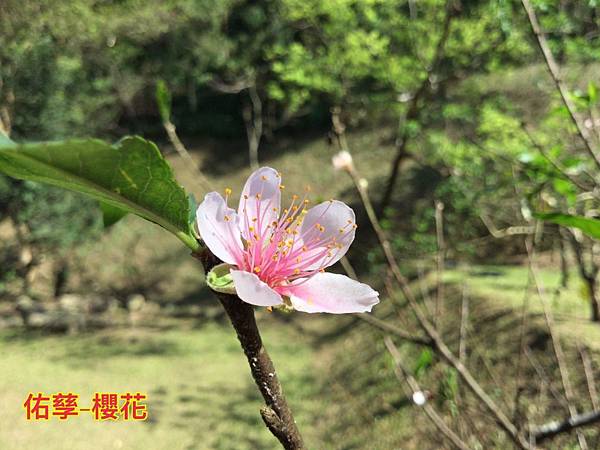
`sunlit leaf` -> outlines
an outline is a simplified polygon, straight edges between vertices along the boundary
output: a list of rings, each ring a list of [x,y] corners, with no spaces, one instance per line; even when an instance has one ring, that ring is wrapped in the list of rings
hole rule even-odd
[[[94,139],[65,141],[16,145],[12,141],[5,139],[0,141],[0,170],[8,175],[17,178],[45,183],[86,194],[114,208],[133,213],[159,225],[174,234],[189,247],[196,251],[199,245],[188,222],[189,214],[189,205],[187,195],[181,186],[175,180],[171,169],[154,144],[139,137],[128,137],[113,145]]]
[[[591,218],[560,213],[538,213],[533,216],[539,219],[560,225],[580,229],[585,234],[596,239],[600,239],[600,220]]]

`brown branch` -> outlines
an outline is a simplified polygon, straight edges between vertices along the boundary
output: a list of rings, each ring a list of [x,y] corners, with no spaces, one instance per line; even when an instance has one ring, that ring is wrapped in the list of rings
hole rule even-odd
[[[600,411],[594,411],[578,414],[562,421],[556,421],[550,422],[539,427],[530,434],[531,440],[537,444],[545,440],[556,436],[560,434],[569,432],[573,430],[600,422]]]
[[[352,314],[356,317],[383,331],[390,333],[400,338],[413,343],[430,347],[433,346],[433,340],[423,337],[415,336],[396,326],[368,314]]]
[[[469,307],[469,300],[468,295],[466,291],[466,287],[463,286],[461,308],[461,318],[459,340],[459,360],[464,364],[466,363],[467,355],[467,333],[468,329]]]
[[[534,9],[529,0],[521,0],[523,7],[526,11],[531,28],[535,36],[539,48],[543,56],[548,70],[567,110],[572,121],[576,127],[579,135],[584,144],[586,150],[596,164],[600,169],[600,158],[596,153],[592,140],[583,122],[576,112],[576,107],[570,98],[568,89],[563,82],[560,70],[549,47],[544,34],[541,28]]]
[[[531,226],[512,226],[502,229],[498,229],[495,225],[490,217],[485,213],[481,213],[479,216],[483,223],[486,227],[491,235],[495,238],[500,239],[508,236],[521,235],[529,235],[535,232],[535,227]]]
[[[468,450],[470,449],[466,443],[448,427],[444,421],[437,413],[428,401],[427,402],[421,406],[425,412],[437,429],[459,450]],[[407,369],[402,362],[401,356],[398,350],[389,336],[384,338],[384,342],[395,363],[394,368],[396,374],[399,379],[404,378],[412,391],[412,393],[417,392],[422,392],[416,380],[412,377]]]
[[[263,122],[262,103],[255,84],[253,84],[248,87],[248,93],[250,101],[243,109],[242,114],[245,123],[248,145],[250,167],[254,170],[259,169],[258,151],[263,132]]]
[[[250,366],[251,372],[257,386],[266,404],[261,409],[261,415],[266,426],[286,450],[294,450],[305,449],[303,441],[290,409],[286,401],[273,364],[263,344],[255,319],[253,307],[233,295],[215,292],[230,319]],[[202,249],[200,253],[193,254],[203,265],[206,272],[220,262],[208,249]]]
[[[434,324],[439,333],[440,329],[440,319],[443,315],[444,289],[444,283],[443,278],[445,262],[445,251],[446,251],[444,238],[443,217],[444,204],[441,201],[435,200],[435,218],[436,232],[437,250],[436,293],[435,307],[434,320]]]
[[[599,404],[598,395],[596,387],[595,379],[592,366],[592,362],[588,352],[586,348],[577,343],[578,350],[580,354],[582,361],[591,402],[594,410],[600,410]]]

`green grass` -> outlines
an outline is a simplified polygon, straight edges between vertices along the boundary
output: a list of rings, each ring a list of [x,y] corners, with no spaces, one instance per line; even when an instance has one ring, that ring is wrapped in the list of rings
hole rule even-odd
[[[529,273],[527,267],[523,266],[466,266],[445,272],[445,282],[467,287],[470,294],[486,299],[489,308],[510,308],[518,312],[522,308],[524,300],[530,313],[539,318],[543,315],[543,306],[534,284],[528,283]],[[591,313],[587,289],[574,270],[570,273],[568,287],[564,289],[560,287],[560,274],[556,269],[544,267],[537,270],[538,281],[542,291],[544,299],[549,306],[555,320],[557,330],[563,338],[582,341],[591,347],[600,350],[600,326],[589,320]]]
[[[146,330],[142,329],[125,330],[119,329],[85,336],[11,338],[5,335],[0,341],[0,410],[3,416],[0,422],[0,449],[86,449],[90,448],[159,449],[275,449],[279,446],[263,425],[258,411],[262,402],[250,376],[248,366],[233,332],[229,326],[209,324],[197,329]],[[87,412],[60,423],[56,420],[27,422],[22,405],[29,392],[55,393],[60,391],[80,394],[82,407],[90,404],[94,392],[142,392],[148,395],[149,420],[144,422],[96,422]],[[270,322],[265,335],[300,427],[306,429],[307,438],[311,437],[312,409],[316,401],[312,366],[312,351],[301,338],[288,329],[284,332],[276,322]]]

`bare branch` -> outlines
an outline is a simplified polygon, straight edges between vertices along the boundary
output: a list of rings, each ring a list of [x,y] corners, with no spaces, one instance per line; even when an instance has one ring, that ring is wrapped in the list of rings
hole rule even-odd
[[[440,319],[443,315],[444,289],[444,283],[443,279],[445,260],[445,250],[443,215],[444,205],[441,201],[435,200],[435,219],[436,229],[437,251],[437,257],[436,298],[435,305],[434,324],[439,333],[440,330]]]
[[[246,129],[248,144],[250,166],[254,170],[258,169],[259,164],[258,155],[258,151],[263,132],[263,126],[262,103],[257,91],[255,83],[247,88],[250,100],[250,104],[243,108],[243,117]]]
[[[227,94],[238,94],[243,91],[249,88],[253,84],[250,80],[246,79],[241,79],[229,84],[218,79],[214,78],[208,82],[208,86],[216,91]]]
[[[600,410],[599,404],[598,395],[596,387],[595,379],[592,366],[592,362],[588,352],[586,348],[581,346],[579,343],[577,345],[582,361],[584,368],[585,375],[591,402],[594,410]]]
[[[544,148],[534,137],[527,125],[522,124],[522,128],[527,137],[532,144],[549,163],[562,175],[565,179],[570,181],[582,191],[584,192],[593,191],[593,186],[586,186],[582,184],[579,180],[570,174],[569,175],[568,169],[564,167],[561,163],[553,158],[546,152]],[[595,180],[588,172],[584,172],[590,179]]]
[[[545,440],[556,436],[560,434],[569,432],[573,430],[600,422],[600,411],[596,410],[594,411],[577,414],[563,421],[556,421],[550,422],[539,427],[531,433],[531,437],[534,442],[539,443]]]
[[[436,412],[429,402],[425,402],[422,406],[423,409],[432,422],[441,433],[459,450],[469,450],[468,445],[464,442],[449,428],[441,417]],[[404,378],[412,391],[410,394],[422,391],[417,382],[410,374],[406,367],[403,365],[400,353],[389,336],[384,338],[384,342],[395,363],[394,369],[398,378],[400,379]]]
[[[467,353],[466,346],[468,325],[469,311],[469,300],[466,287],[463,287],[462,295],[461,312],[460,334],[459,345],[459,360],[464,364],[466,363]]]
[[[508,236],[521,235],[528,235],[534,233],[536,227],[525,225],[527,226],[513,226],[506,228],[502,229],[498,229],[495,225],[490,217],[485,213],[481,213],[479,217],[482,221],[490,233],[494,238],[503,238]]]
[[[171,143],[179,155],[186,163],[186,167],[191,170],[194,176],[194,179],[201,187],[203,191],[210,191],[212,186],[203,173],[200,167],[190,154],[180,139],[176,131],[176,126],[170,121],[168,120],[163,123],[163,125]]]
[[[534,9],[529,0],[520,0],[527,14],[531,28],[535,36],[549,72],[559,93],[572,121],[575,125],[579,135],[588,153],[592,158],[599,169],[600,167],[600,158],[596,152],[590,135],[582,120],[577,113],[575,105],[570,98],[568,89],[563,82],[560,70],[549,47],[544,34],[542,31]]]
[[[539,298],[543,308],[544,315],[551,339],[561,378],[569,413],[572,419],[577,415],[577,411],[574,405],[574,395],[570,381],[569,374],[562,347],[554,325],[554,320],[552,312],[545,297],[544,289],[538,276],[534,258],[535,255],[533,246],[529,239],[525,241],[528,258],[530,273]],[[588,449],[584,435],[578,432],[579,447],[583,450]]]

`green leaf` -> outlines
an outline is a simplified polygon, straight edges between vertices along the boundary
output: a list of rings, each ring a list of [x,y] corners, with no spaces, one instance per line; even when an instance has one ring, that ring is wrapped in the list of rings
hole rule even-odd
[[[159,111],[162,121],[166,123],[170,121],[171,111],[171,94],[164,80],[158,79],[156,86],[156,93],[155,93]]]
[[[578,216],[560,213],[537,213],[533,216],[539,219],[560,225],[580,229],[585,234],[596,239],[600,239],[600,220]]]
[[[596,103],[598,99],[597,89],[594,83],[590,81],[588,85],[588,93],[589,101],[592,105]]]
[[[236,294],[234,283],[230,273],[231,265],[229,264],[224,263],[214,266],[211,271],[207,274],[206,279],[207,284],[213,291],[230,294]]]
[[[106,229],[113,225],[121,219],[126,215],[127,215],[127,211],[101,201],[100,206],[103,216],[103,224]]]
[[[16,145],[5,139],[0,142],[0,170],[8,175],[17,178],[45,183],[86,194],[120,210],[133,213],[159,225],[172,233],[193,250],[197,250],[199,245],[188,222],[189,212],[188,200],[185,191],[175,180],[171,169],[154,144],[139,137],[127,137],[113,145],[94,139],[51,142]]]

